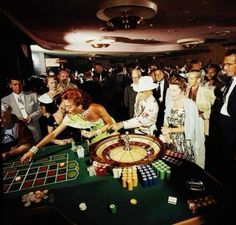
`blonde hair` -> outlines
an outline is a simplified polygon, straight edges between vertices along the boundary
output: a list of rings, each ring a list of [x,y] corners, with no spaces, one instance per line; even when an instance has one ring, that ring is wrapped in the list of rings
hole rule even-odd
[[[190,71],[190,73],[189,71],[186,75],[188,79],[189,75],[193,75],[197,78],[201,78],[201,74],[200,71]]]

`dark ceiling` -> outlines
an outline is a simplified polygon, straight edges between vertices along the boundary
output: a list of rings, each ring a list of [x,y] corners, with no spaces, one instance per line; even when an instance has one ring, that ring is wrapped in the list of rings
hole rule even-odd
[[[111,54],[115,55],[130,54],[141,54],[150,53],[157,54],[169,52],[188,51],[182,44],[177,44],[177,40],[181,39],[196,38],[205,39],[205,42],[199,45],[196,50],[206,50],[209,43],[218,42],[228,45],[236,42],[236,4],[235,0],[191,0],[160,0],[156,1],[158,6],[157,14],[152,18],[147,20],[135,29],[111,29],[105,21],[98,19],[96,15],[99,5],[103,0],[36,0],[28,1],[10,0],[1,0],[1,12],[15,25],[40,46],[47,49],[64,51],[73,49],[74,52],[87,55],[92,54]],[[102,37],[109,39],[116,40],[109,47],[96,49],[92,47],[87,41]],[[113,0],[104,0],[108,2]]]

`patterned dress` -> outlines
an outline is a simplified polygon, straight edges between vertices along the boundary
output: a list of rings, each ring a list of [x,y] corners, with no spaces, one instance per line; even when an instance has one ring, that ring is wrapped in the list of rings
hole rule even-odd
[[[171,134],[170,132],[170,138],[172,142],[169,147],[171,150],[179,152],[184,154],[187,160],[194,162],[194,153],[192,144],[190,139],[186,139],[185,137],[185,133],[184,132],[180,133],[176,133],[172,132]],[[179,109],[176,110],[172,109],[171,108],[170,114],[167,118],[167,122],[169,127],[175,128],[176,127],[184,126],[185,116],[185,112],[183,108]]]

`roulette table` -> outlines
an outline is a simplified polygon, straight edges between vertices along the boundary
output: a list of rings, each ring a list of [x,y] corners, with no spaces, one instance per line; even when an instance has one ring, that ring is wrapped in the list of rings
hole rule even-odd
[[[222,185],[213,177],[195,164],[187,161],[181,155],[162,149],[162,143],[155,140],[151,141],[149,137],[139,136],[130,136],[130,146],[124,145],[120,150],[128,149],[136,142],[141,148],[142,157],[130,162],[129,156],[120,161],[113,157],[112,149],[117,147],[119,137],[115,137],[114,143],[108,138],[109,142],[100,142],[95,145],[87,145],[87,143],[75,143],[85,149],[85,158],[79,158],[76,152],[72,151],[70,145],[62,146],[50,146],[42,148],[35,156],[32,162],[21,167],[16,159],[3,165],[3,186],[7,185],[3,194],[3,225],[16,225],[20,224],[29,225],[46,225],[50,224],[65,225],[135,225],[139,225],[200,224],[218,217],[226,203],[226,194]],[[158,178],[154,185],[144,186],[140,179],[136,187],[131,190],[123,187],[119,178],[113,178],[112,168],[116,167],[126,168],[133,167],[137,162],[137,166],[142,166],[158,164],[158,160],[162,160],[171,170],[171,176],[167,179]],[[105,159],[107,166],[106,174],[91,177],[87,170],[97,156],[101,163]],[[24,200],[28,196],[39,191],[46,194],[37,204],[35,200],[26,206]],[[44,181],[39,185],[35,185],[38,175],[42,167],[46,167],[47,174],[41,177]],[[106,151],[105,155],[110,155],[108,159],[100,152],[94,155],[101,145]],[[25,181],[32,181],[32,185],[23,188]],[[11,188],[17,182],[22,183],[16,187]],[[5,179],[11,179],[11,185],[7,183]],[[60,180],[56,177],[63,175],[64,179]],[[25,175],[20,175],[22,170],[26,170]],[[21,176],[21,180],[15,181],[17,176]],[[28,174],[35,176],[27,179]],[[144,149],[148,150],[146,154],[142,153]],[[12,172],[9,168],[13,167]],[[60,174],[59,170],[63,170]]]
[[[90,146],[90,156],[92,159],[102,163],[106,163],[115,166],[120,166],[120,167],[136,165],[141,164],[146,164],[151,162],[162,155],[164,150],[164,146],[162,142],[158,139],[154,137],[145,135],[130,134],[126,133],[127,134],[119,134],[107,137],[95,143]]]

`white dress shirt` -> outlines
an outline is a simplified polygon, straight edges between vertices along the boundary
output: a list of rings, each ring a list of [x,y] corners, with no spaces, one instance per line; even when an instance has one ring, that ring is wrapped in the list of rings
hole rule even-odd
[[[226,95],[224,103],[221,109],[220,113],[226,116],[230,116],[228,113],[227,109],[228,105],[228,100],[230,95],[236,84],[236,78],[235,76],[231,79],[233,79],[229,89]]]
[[[160,82],[160,93],[159,102],[162,102],[163,101],[163,97],[164,83],[164,79],[163,79],[159,82],[157,82],[158,86]],[[157,89],[158,89],[158,88],[157,87]]]

